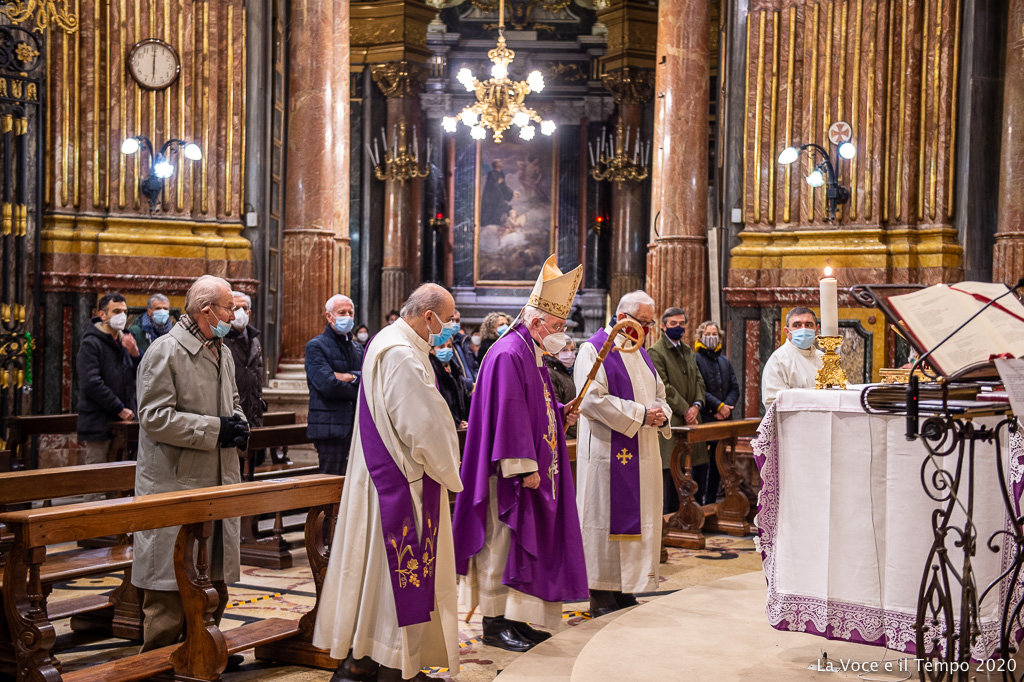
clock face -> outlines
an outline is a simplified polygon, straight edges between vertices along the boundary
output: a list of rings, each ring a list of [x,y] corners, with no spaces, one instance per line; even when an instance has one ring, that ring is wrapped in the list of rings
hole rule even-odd
[[[146,39],[134,45],[128,56],[128,69],[133,78],[144,88],[154,90],[164,89],[174,83],[178,76],[180,69],[179,57],[173,47],[166,43],[157,39]]]

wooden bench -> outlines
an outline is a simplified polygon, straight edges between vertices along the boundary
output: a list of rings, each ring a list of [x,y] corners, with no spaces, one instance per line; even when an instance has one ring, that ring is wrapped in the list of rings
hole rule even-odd
[[[670,470],[679,498],[679,508],[663,525],[663,545],[703,550],[706,542],[702,530],[716,531],[741,536],[749,534],[751,530],[750,520],[753,501],[745,490],[743,472],[738,463],[737,446],[738,438],[755,434],[761,419],[734,420],[671,428],[677,442],[671,456]],[[715,456],[726,496],[722,502],[702,507],[693,499],[699,485],[692,479],[691,449],[693,444],[717,440]]]
[[[141,639],[142,615],[136,588],[131,585],[132,546],[129,537],[122,535],[114,546],[87,549],[77,548],[49,555],[39,568],[37,588],[41,597],[39,607],[50,621],[71,617],[71,628],[78,631],[90,630],[129,639]],[[135,483],[135,463],[108,463],[86,466],[77,466],[14,472],[0,476],[0,499],[13,504],[43,501],[46,509],[52,499],[86,494],[131,492]],[[51,602],[47,600],[54,585],[86,577],[108,574],[113,572],[123,572],[122,583],[108,594],[93,594]],[[0,672],[13,674],[16,656],[12,638],[5,619],[0,619]],[[0,566],[4,566],[15,545],[15,531],[0,520]],[[8,577],[0,575],[0,606],[6,602]]]
[[[76,434],[77,430],[77,414],[60,414],[56,415],[14,416],[8,417],[8,433],[7,446],[12,452],[12,470],[33,469],[38,465],[37,457],[31,446],[31,440],[32,436]]]
[[[0,450],[0,473],[4,473],[12,471],[12,452],[9,450]]]
[[[130,682],[172,671],[178,678],[215,681],[226,666],[228,654],[274,643],[256,655],[284,662],[314,663],[329,668],[338,665],[326,653],[311,647],[312,632],[327,564],[327,552],[321,530],[323,515],[335,520],[344,477],[313,475],[281,481],[254,482],[0,514],[0,521],[14,532],[14,545],[4,572],[4,594],[8,622],[17,646],[18,679],[77,682]],[[51,653],[56,635],[47,613],[40,586],[47,545],[180,525],[173,557],[176,579],[185,609],[186,637],[182,644],[170,646],[61,675],[61,664]],[[207,541],[213,533],[214,522],[243,514],[254,515],[307,506],[311,508],[306,521],[306,544],[318,601],[299,621],[271,618],[223,632],[214,624],[213,616],[219,597],[208,575]]]

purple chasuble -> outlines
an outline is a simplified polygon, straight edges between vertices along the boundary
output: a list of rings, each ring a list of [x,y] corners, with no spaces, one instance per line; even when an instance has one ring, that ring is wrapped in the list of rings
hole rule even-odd
[[[470,559],[482,549],[486,534],[491,476],[497,476],[497,506],[499,519],[510,528],[510,550],[501,583],[548,602],[578,601],[589,595],[574,483],[564,437],[562,405],[558,403],[546,367],[537,367],[534,342],[523,324],[518,324],[491,347],[484,358],[471,405],[461,471],[464,490],[457,495],[453,523],[457,573],[466,575]],[[506,478],[501,475],[500,460],[510,458],[536,460],[541,481],[538,489],[526,489],[519,477]]]
[[[359,417],[360,439],[366,464],[373,484],[378,494],[382,529],[399,626],[403,627],[430,621],[435,602],[434,589],[436,547],[440,509],[440,484],[424,473],[422,481],[422,539],[416,531],[413,500],[409,482],[386,447],[369,411],[365,394],[365,384],[361,384],[359,395]]]
[[[629,437],[611,428],[610,482],[610,535],[612,540],[638,539],[641,532],[639,442],[638,434]],[[609,393],[621,399],[632,401],[634,397],[632,383],[619,351],[609,352],[603,364],[607,376]],[[602,328],[587,341],[599,352],[608,338],[608,332]],[[639,351],[652,373],[656,375],[656,369],[642,346]]]

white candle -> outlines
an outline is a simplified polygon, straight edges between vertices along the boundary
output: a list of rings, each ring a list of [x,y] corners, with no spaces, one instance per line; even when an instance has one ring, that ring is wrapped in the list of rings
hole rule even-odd
[[[832,275],[831,267],[826,267],[825,276],[820,281],[820,298],[821,336],[838,336],[838,317],[837,280]]]

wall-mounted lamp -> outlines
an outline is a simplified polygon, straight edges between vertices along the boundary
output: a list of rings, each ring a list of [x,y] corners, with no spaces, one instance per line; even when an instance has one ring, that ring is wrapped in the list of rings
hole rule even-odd
[[[186,159],[194,161],[200,161],[203,155],[199,145],[179,139],[172,139],[165,142],[158,153],[154,153],[153,146],[149,139],[143,135],[126,138],[121,145],[121,152],[126,155],[135,154],[143,144],[150,154],[150,173],[140,181],[140,189],[149,202],[151,212],[155,212],[160,201],[160,196],[164,188],[164,181],[172,176],[175,170],[175,165],[170,159],[170,153],[180,148]]]
[[[839,206],[848,202],[850,197],[849,189],[839,184],[837,170],[840,157],[849,160],[856,156],[856,148],[849,138],[849,128],[838,138],[834,136],[832,130],[843,124],[834,124],[830,132],[830,138],[837,147],[837,155],[834,163],[826,149],[819,145],[811,143],[798,147],[788,147],[779,154],[778,159],[779,164],[788,165],[794,163],[805,150],[811,150],[812,154],[817,153],[822,159],[805,179],[808,185],[815,188],[826,186],[826,210],[827,220],[832,221]]]

